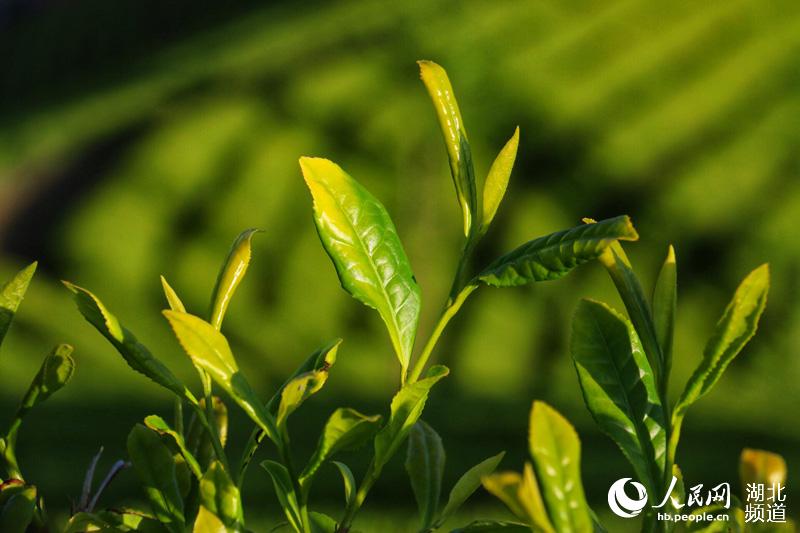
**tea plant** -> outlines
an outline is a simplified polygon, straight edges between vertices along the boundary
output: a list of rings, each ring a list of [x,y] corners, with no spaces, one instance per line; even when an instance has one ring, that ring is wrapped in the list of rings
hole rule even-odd
[[[250,386],[221,330],[228,305],[249,266],[254,229],[245,231],[236,239],[219,273],[208,312],[201,315],[189,313],[174,290],[161,278],[169,309],[163,313],[198,373],[203,394],[197,395],[144,346],[92,292],[67,282],[84,317],[111,343],[133,369],[170,391],[176,398],[176,415],[172,426],[158,416],[148,416],[128,437],[128,453],[144,487],[152,512],[82,513],[71,519],[69,532],[108,528],[125,531],[162,530],[178,533],[191,526],[194,531],[243,531],[245,523],[240,494],[243,479],[262,441],[270,441],[275,456],[260,463],[271,478],[288,528],[300,532],[348,532],[382,470],[408,439],[406,465],[420,510],[420,531],[437,530],[480,485],[481,478],[494,470],[503,454],[489,458],[471,469],[454,485],[446,506],[438,507],[445,459],[440,437],[420,419],[432,387],[450,372],[444,365],[428,366],[439,338],[470,295],[481,286],[510,287],[560,278],[578,266],[599,257],[616,241],[639,238],[628,217],[623,216],[565,230],[529,241],[481,269],[472,270],[473,251],[487,231],[504,196],[517,151],[518,129],[501,151],[490,168],[479,195],[469,142],[453,91],[445,71],[433,62],[421,61],[421,76],[434,104],[444,138],[463,223],[464,241],[451,289],[437,323],[420,350],[415,350],[422,295],[392,220],[381,202],[337,165],[326,159],[302,157],[299,165],[313,199],[314,220],[322,245],[331,259],[343,288],[356,299],[376,310],[384,322],[400,369],[399,388],[392,400],[388,416],[364,415],[351,408],[336,408],[322,429],[317,448],[301,470],[297,467],[288,420],[294,412],[323,387],[336,360],[340,340],[333,341],[307,358],[266,403]],[[337,467],[345,483],[345,505],[337,519],[310,509],[311,485],[323,465],[330,462]],[[233,465],[226,453],[226,410],[214,392],[221,389],[256,425],[243,456]],[[341,451],[370,443],[371,461],[358,484],[350,467],[332,459]],[[186,427],[182,409],[191,411],[191,419]]]
[[[24,418],[31,409],[47,399],[67,384],[73,376],[75,364],[71,355],[73,348],[66,344],[60,344],[45,357],[39,370],[29,386],[20,403],[4,436],[0,438],[0,464],[4,472],[5,479],[0,476],[0,530],[4,533],[24,533],[29,527],[38,530],[45,528],[48,521],[44,502],[35,485],[29,483],[23,475],[17,457],[17,438]],[[0,346],[3,341],[36,270],[37,264],[33,263],[16,274],[0,291]]]
[[[652,299],[648,299],[620,243],[615,241],[598,257],[609,273],[628,312],[627,318],[604,303],[586,299],[580,303],[572,321],[571,352],[585,403],[597,425],[619,446],[647,493],[661,498],[668,494],[674,511],[684,502],[683,476],[675,461],[683,421],[689,407],[711,390],[731,362],[753,336],[766,303],[769,281],[769,266],[762,265],[746,276],[737,289],[706,345],[699,363],[676,402],[671,404],[666,393],[670,373],[677,298],[677,273],[674,249],[670,247],[655,284]],[[587,518],[591,514],[581,495],[568,510],[560,502],[548,497],[549,491],[564,491],[566,486],[580,487],[577,471],[569,478],[545,476],[545,467],[537,461],[536,447],[551,448],[548,453],[558,455],[559,449],[544,431],[537,431],[532,414],[531,441],[534,468],[527,468],[524,478],[505,474],[485,478],[485,487],[500,497],[536,531],[591,531],[593,527]],[[644,515],[643,531],[668,530],[673,528],[669,522],[656,522],[655,512],[650,508]],[[570,441],[569,448],[576,449],[578,442],[573,430],[564,429],[561,433]],[[538,495],[544,493],[544,506]],[[574,465],[576,455],[568,461]]]

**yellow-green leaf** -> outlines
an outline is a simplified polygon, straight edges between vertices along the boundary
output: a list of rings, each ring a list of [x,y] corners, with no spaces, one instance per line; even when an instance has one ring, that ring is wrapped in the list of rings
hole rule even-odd
[[[167,281],[163,274],[160,278],[162,285],[163,291],[165,295],[167,302],[171,309],[175,311],[186,312],[185,306],[179,297],[176,292]]]
[[[505,194],[516,157],[519,141],[519,127],[517,127],[513,135],[501,150],[495,159],[487,175],[483,189],[483,195],[481,225],[481,233],[485,233],[492,221]]]
[[[321,389],[327,380],[328,374],[328,370],[317,370],[304,373],[294,378],[282,389],[280,402],[276,419],[279,430],[284,431],[288,417],[307,399]]]
[[[417,61],[420,68],[420,75],[435,108],[448,154],[450,167],[458,199],[463,215],[464,234],[468,236],[474,224],[481,222],[475,220],[478,216],[476,184],[471,151],[466,131],[451,83],[445,70],[433,61]]]
[[[26,292],[37,267],[37,262],[34,262],[20,271],[0,289],[0,343],[1,345],[17,310]]]
[[[168,320],[179,342],[194,364],[209,374],[214,381],[228,393],[231,397],[247,414],[274,442],[278,442],[278,432],[274,419],[264,407],[249,383],[240,371],[225,337],[209,323],[191,314],[167,310],[162,312]]]
[[[741,485],[744,490],[748,484],[755,483],[762,483],[770,486],[778,484],[785,484],[787,475],[787,466],[784,458],[780,455],[772,452],[761,450],[746,448],[742,452],[740,458],[739,472]]]
[[[689,406],[707,393],[714,386],[730,363],[753,336],[766,304],[770,278],[768,265],[764,264],[752,271],[741,283],[717,324],[714,333],[705,347],[702,360],[690,378],[675,408],[674,417],[682,418]]]
[[[199,488],[200,504],[219,518],[230,531],[237,531],[243,529],[243,511],[239,489],[233,482],[219,461],[213,461],[200,481]]]
[[[75,363],[71,355],[73,347],[64,343],[54,348],[52,352],[46,356],[37,374],[30,385],[20,405],[20,415],[37,404],[44,401],[67,384],[71,379],[74,373]]]
[[[677,300],[677,269],[674,247],[669,245],[667,256],[663,263],[656,282],[653,295],[653,319],[657,340],[661,350],[665,378],[669,375],[671,368],[672,351],[676,314]]]
[[[180,451],[192,473],[199,479],[202,477],[202,470],[196,458],[189,450],[183,437],[169,426],[160,416],[154,415],[149,415],[144,420],[145,425],[150,429],[162,435],[165,435],[171,438]]]
[[[37,498],[37,490],[35,486],[29,485],[24,485],[14,489],[3,502],[0,508],[0,530],[4,533],[25,533],[34,516]]]
[[[385,323],[405,375],[410,360],[418,325],[421,301],[420,290],[393,223],[382,204],[355,180],[334,163],[326,159],[303,157],[300,162],[304,177],[314,200],[314,218],[321,242],[333,262],[343,288],[354,297],[370,307],[376,309]]]
[[[216,329],[220,329],[228,306],[235,291],[246,273],[251,257],[251,244],[252,236],[260,230],[252,228],[244,231],[235,239],[223,264],[218,275],[212,294],[210,316],[210,322]]]
[[[530,449],[533,460],[535,473],[539,481],[543,497],[549,516],[556,531],[563,532],[589,532],[593,530],[593,523],[585,497],[580,472],[580,442],[574,429],[568,421],[550,406],[537,400],[533,405],[530,418]]]
[[[393,455],[405,439],[421,415],[431,389],[437,382],[449,374],[449,369],[441,365],[437,365],[430,368],[424,378],[403,387],[394,397],[391,404],[391,413],[388,422],[377,435],[374,442],[375,450],[375,466],[379,471]]]
[[[231,529],[230,531],[219,518],[206,508],[201,506],[194,524],[192,532],[195,533],[233,533]]]

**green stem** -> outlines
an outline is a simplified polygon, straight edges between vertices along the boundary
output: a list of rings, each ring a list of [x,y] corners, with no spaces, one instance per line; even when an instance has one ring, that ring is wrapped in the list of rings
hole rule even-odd
[[[407,384],[412,384],[418,380],[432,353],[437,343],[449,322],[458,312],[468,297],[478,286],[474,284],[468,284],[452,299],[448,302],[422,352],[416,362],[407,380]]]
[[[230,472],[229,464],[217,432],[215,426],[210,422],[206,415],[206,413],[197,402],[190,402],[190,404],[194,410],[198,420],[208,433],[215,452],[215,454],[226,472]],[[210,403],[206,401],[207,406]]]

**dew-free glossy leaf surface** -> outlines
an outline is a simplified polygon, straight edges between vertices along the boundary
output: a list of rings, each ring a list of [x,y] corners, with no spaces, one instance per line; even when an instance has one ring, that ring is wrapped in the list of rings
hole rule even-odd
[[[439,526],[452,516],[481,485],[482,478],[491,474],[496,468],[506,453],[502,452],[494,456],[490,457],[471,468],[460,477],[455,484],[450,492],[448,500],[445,506],[436,521]]]
[[[430,368],[424,378],[411,384],[404,386],[394,397],[391,404],[391,413],[388,422],[375,438],[375,462],[378,469],[382,468],[385,464],[395,453],[421,415],[431,389],[437,382],[449,374],[449,368],[439,365]]]
[[[193,533],[231,533],[231,532],[218,517],[209,510],[204,507],[200,507],[199,511],[192,530]]]
[[[214,381],[228,393],[231,397],[270,438],[277,442],[278,434],[274,419],[264,407],[257,395],[240,371],[225,337],[209,323],[191,314],[168,310],[163,313],[168,320],[180,344],[195,364],[209,374]]]
[[[637,240],[638,236],[628,216],[621,216],[595,223],[582,225],[532,240],[494,261],[477,276],[477,280],[491,286],[502,287],[520,286],[533,282],[552,280],[560,278],[576,267],[598,257],[610,245],[618,240]]]
[[[638,477],[652,493],[659,487],[664,471],[666,446],[665,417],[656,386],[652,370],[633,326],[627,319],[601,302],[581,300],[572,321],[571,351],[586,405],[601,430],[614,440],[632,465]]]
[[[419,419],[413,426],[408,437],[408,449],[405,464],[405,468],[409,476],[414,496],[417,502],[421,520],[421,529],[425,530],[432,524],[438,510],[446,457],[443,445],[440,437],[431,426]]]
[[[519,127],[517,127],[512,136],[499,153],[492,164],[485,180],[483,191],[481,226],[481,233],[485,232],[493,219],[505,194],[516,157],[519,143]]]
[[[533,405],[530,418],[530,449],[534,464],[535,474],[539,481],[544,501],[555,530],[560,533],[573,532],[580,533],[593,531],[593,527],[583,489],[580,471],[580,442],[572,425],[561,415],[545,403],[537,401]]]
[[[96,296],[87,290],[68,282],[63,282],[72,293],[79,310],[86,320],[96,328],[117,350],[131,368],[181,397],[195,399],[175,375],[142,344],[136,338],[131,332],[122,326],[117,317],[112,314]]]
[[[448,154],[451,173],[457,194],[457,198],[462,210],[463,218],[464,234],[469,235],[473,225],[478,223],[477,191],[471,152],[466,131],[451,83],[445,70],[433,61],[418,61],[421,78],[429,94],[435,109]]]
[[[171,286],[163,275],[160,278],[162,284],[162,288],[166,299],[170,308],[175,311],[186,312],[185,306],[179,297],[176,292]]]
[[[386,326],[405,375],[410,359],[418,325],[421,301],[420,290],[394,225],[383,205],[362,186],[334,163],[325,159],[302,157],[300,163],[304,177],[314,200],[314,218],[320,239],[334,265],[343,288],[358,300],[378,311]]]
[[[309,397],[319,391],[324,385],[328,377],[328,370],[319,370],[304,373],[294,378],[285,385],[281,392],[281,398],[276,419],[278,427],[281,431],[285,431],[286,422],[290,414],[300,407]]]
[[[381,415],[367,416],[349,408],[338,408],[330,417],[326,423],[316,449],[300,477],[301,482],[312,477],[323,463],[341,451],[358,448],[372,438],[379,428],[381,420]]]
[[[26,292],[37,267],[37,263],[34,262],[20,271],[0,289],[0,343],[1,345],[17,310]]]
[[[237,288],[245,275],[251,259],[251,242],[253,235],[260,230],[252,228],[244,231],[235,239],[223,264],[218,275],[212,294],[210,316],[210,322],[216,329],[220,329],[229,304]]]
[[[157,433],[137,423],[128,436],[127,447],[129,457],[139,478],[155,517],[170,531],[174,533],[182,533],[185,525],[183,513],[183,502],[181,498],[176,477],[175,464],[172,453]]]
[[[688,407],[709,391],[716,383],[729,364],[754,335],[760,318],[766,305],[770,277],[768,265],[764,264],[752,271],[741,283],[717,324],[714,332],[705,347],[702,360],[690,378],[675,408],[675,416],[682,416]]]

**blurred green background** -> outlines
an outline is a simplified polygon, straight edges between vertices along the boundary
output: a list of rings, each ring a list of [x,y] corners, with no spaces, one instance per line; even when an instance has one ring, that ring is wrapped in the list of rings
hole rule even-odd
[[[449,70],[473,146],[478,174],[483,174],[516,125],[522,127],[520,151],[508,194],[478,259],[482,263],[532,237],[577,224],[583,216],[601,218],[628,213],[643,238],[627,249],[649,287],[670,242],[677,249],[680,291],[673,389],[676,396],[701,354],[707,336],[739,280],[759,263],[770,261],[774,282],[760,332],[715,390],[688,415],[678,459],[689,482],[735,482],[738,454],[743,446],[771,449],[789,461],[789,511],[796,515],[793,486],[800,481],[800,307],[800,239],[795,235],[800,208],[800,2],[751,0],[650,2],[625,0],[402,2],[288,3],[130,0],[0,2],[0,270],[5,277],[28,261],[40,259],[40,269],[0,355],[0,420],[7,420],[46,351],[58,341],[75,344],[78,367],[73,384],[30,416],[21,436],[21,466],[62,513],[78,495],[84,469],[99,446],[106,447],[105,467],[123,453],[128,428],[149,413],[170,414],[171,398],[127,367],[109,345],[79,316],[59,278],[91,288],[161,358],[196,387],[193,372],[159,313],[164,304],[158,277],[164,273],[192,311],[204,313],[217,271],[233,238],[247,226],[266,230],[254,239],[254,263],[229,312],[224,327],[242,367],[264,397],[309,353],[337,335],[346,339],[328,386],[294,421],[300,455],[309,453],[324,419],[336,404],[383,413],[398,381],[398,368],[378,317],[343,293],[318,241],[297,157],[319,154],[337,161],[382,200],[392,214],[423,290],[422,336],[426,336],[447,292],[460,244],[460,217],[435,116],[417,72],[415,59],[433,59]],[[603,511],[607,487],[631,471],[610,440],[598,433],[583,406],[567,347],[569,319],[579,297],[592,296],[622,307],[601,267],[590,264],[564,280],[519,290],[481,290],[454,321],[435,355],[453,373],[434,393],[425,417],[442,435],[448,450],[447,482],[484,457],[506,448],[505,468],[519,468],[526,454],[527,414],[533,397],[548,401],[574,421],[584,443],[583,471],[589,499]],[[366,504],[374,516],[402,517],[367,530],[386,531],[413,519],[413,500],[398,456]],[[276,512],[267,476],[253,468],[245,495],[255,516]],[[320,506],[336,505],[341,493],[333,469],[315,491]],[[131,473],[124,473],[103,504],[138,498]],[[237,413],[232,440],[240,446],[250,427]],[[488,515],[503,515],[484,493],[474,501]],[[346,459],[358,469],[365,459],[355,453]]]

